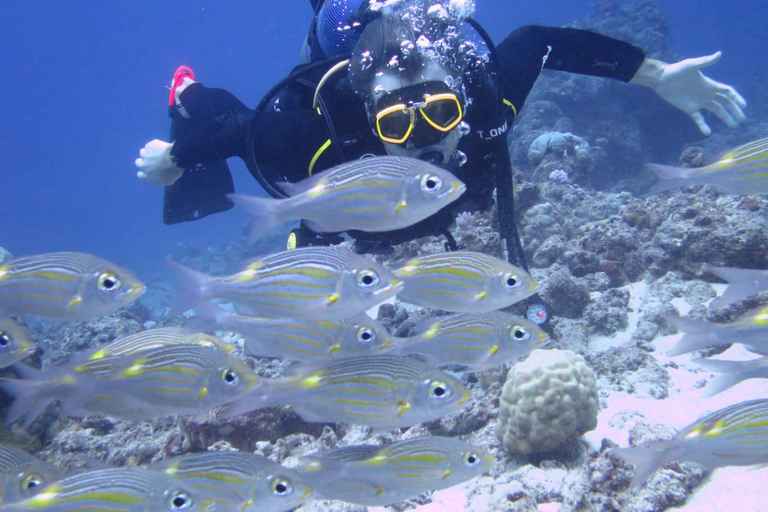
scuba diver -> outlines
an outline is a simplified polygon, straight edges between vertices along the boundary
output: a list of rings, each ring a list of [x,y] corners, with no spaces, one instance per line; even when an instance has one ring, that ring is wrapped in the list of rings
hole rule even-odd
[[[296,182],[336,165],[366,156],[387,154],[420,158],[448,168],[468,186],[461,199],[425,220],[406,229],[382,233],[349,232],[362,252],[379,245],[396,244],[429,235],[446,235],[449,249],[456,246],[448,229],[459,212],[485,210],[492,206],[494,188],[503,250],[507,260],[528,270],[514,222],[512,171],[506,136],[543,68],[615,79],[653,88],[666,101],[689,114],[705,136],[711,132],[700,111],[707,108],[731,128],[744,120],[745,101],[732,87],[708,79],[699,69],[717,62],[721,53],[671,64],[649,59],[639,47],[591,31],[528,25],[517,29],[496,46],[466,8],[472,2],[434,1],[377,2],[373,0],[310,0],[315,12],[302,54],[304,62],[273,88],[253,111],[224,89],[209,88],[197,81],[191,69],[181,66],[174,75],[168,108],[172,119],[171,142],[152,140],[142,149],[136,162],[139,178],[165,187],[164,222],[168,224],[197,219],[232,207],[225,195],[235,191],[225,159],[239,155],[263,188],[273,197],[284,198],[279,182]],[[314,233],[303,225],[292,233],[295,245],[327,244],[342,241],[338,233]]]

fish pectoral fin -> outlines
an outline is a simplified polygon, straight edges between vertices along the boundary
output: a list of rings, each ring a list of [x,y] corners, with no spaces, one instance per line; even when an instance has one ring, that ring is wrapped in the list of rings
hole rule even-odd
[[[407,203],[404,198],[403,200],[402,200],[396,204],[395,208],[395,212],[397,215],[401,211],[407,207]]]
[[[82,296],[78,294],[77,296],[72,297],[68,304],[68,308],[69,310],[73,310],[79,306],[83,301],[83,300]]]
[[[412,408],[412,406],[409,402],[402,400],[398,402],[399,407],[398,410],[398,416],[402,416]]]

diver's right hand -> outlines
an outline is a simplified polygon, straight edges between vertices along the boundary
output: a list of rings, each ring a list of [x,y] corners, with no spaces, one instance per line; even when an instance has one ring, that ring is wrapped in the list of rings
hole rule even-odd
[[[163,186],[167,186],[171,185],[177,181],[183,173],[183,169],[177,166],[171,154],[171,152],[174,144],[155,139],[146,144],[140,151],[140,157],[135,160],[135,164],[138,169],[137,176],[140,180],[148,181],[154,185]]]

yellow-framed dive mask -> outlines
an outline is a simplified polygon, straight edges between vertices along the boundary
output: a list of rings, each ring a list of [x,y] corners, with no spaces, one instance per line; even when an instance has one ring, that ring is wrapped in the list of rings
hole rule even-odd
[[[413,134],[413,141],[416,147],[423,147],[436,143],[463,120],[463,107],[458,95],[443,82],[431,81],[409,86],[386,93],[376,102],[376,133],[385,142],[396,144],[404,143]],[[417,117],[416,111],[433,130],[418,130],[414,133]]]

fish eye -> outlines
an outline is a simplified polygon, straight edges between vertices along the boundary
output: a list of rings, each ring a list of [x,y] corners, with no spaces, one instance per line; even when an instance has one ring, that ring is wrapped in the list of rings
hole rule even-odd
[[[517,288],[521,286],[521,281],[518,275],[512,274],[508,274],[504,276],[504,284],[507,289],[513,289]]]
[[[38,475],[34,474],[35,475],[29,475],[24,478],[21,485],[23,490],[27,490],[32,489],[41,485],[43,480]]]
[[[171,494],[169,501],[170,510],[175,511],[180,511],[189,509],[192,505],[192,500],[190,496],[186,493],[181,491],[177,491]]]
[[[480,461],[480,457],[475,453],[466,453],[463,458],[463,462],[465,466],[472,467],[478,465]]]
[[[375,340],[375,335],[371,328],[363,327],[358,330],[357,335],[357,340],[361,343],[366,344],[370,343]]]
[[[530,333],[522,326],[517,325],[512,328],[511,332],[512,336],[515,341],[527,341],[530,337]]]
[[[293,487],[290,481],[284,478],[279,478],[271,482],[271,487],[272,491],[275,496],[284,497],[290,495],[293,491]]]
[[[365,288],[370,288],[374,287],[378,285],[380,280],[378,275],[374,271],[368,270],[362,270],[357,276],[357,283],[360,287]]]
[[[450,387],[445,383],[441,381],[434,381],[430,383],[429,390],[430,397],[440,400],[448,399],[452,394]]]
[[[438,176],[430,174],[426,174],[421,178],[420,185],[421,190],[428,193],[432,193],[438,191],[442,188],[442,180]]]
[[[0,349],[5,349],[11,347],[13,344],[13,339],[11,335],[4,331],[3,331],[1,332],[0,333]]]
[[[121,281],[118,277],[111,273],[105,272],[100,275],[98,279],[98,285],[100,290],[107,292],[112,292],[120,289],[121,285]]]
[[[235,386],[239,381],[240,379],[238,375],[234,370],[230,369],[225,369],[222,373],[221,378],[225,385],[229,387]]]

